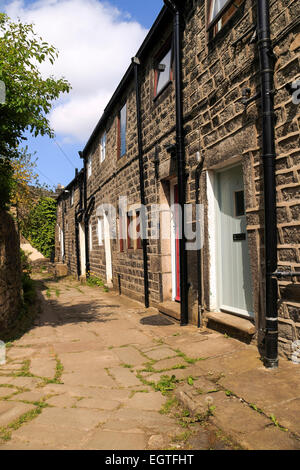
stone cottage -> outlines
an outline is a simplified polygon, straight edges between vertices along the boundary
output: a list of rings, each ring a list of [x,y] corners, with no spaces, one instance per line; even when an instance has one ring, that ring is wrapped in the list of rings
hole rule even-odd
[[[59,196],[56,241],[56,260],[66,264],[71,274],[78,276],[97,275],[119,292],[152,306],[185,324],[207,325],[256,342],[268,367],[277,367],[278,351],[290,358],[293,344],[300,339],[300,290],[299,283],[300,261],[300,146],[299,133],[300,71],[299,67],[300,35],[299,29],[300,5],[297,0],[223,0],[196,0],[176,1],[166,0],[163,8],[129,67],[82,151],[83,168]]]

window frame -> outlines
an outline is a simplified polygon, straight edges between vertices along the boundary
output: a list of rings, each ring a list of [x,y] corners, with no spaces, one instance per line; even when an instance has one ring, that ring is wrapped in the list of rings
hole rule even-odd
[[[71,189],[70,202],[70,203],[71,208],[74,204],[75,189],[73,188]]]
[[[154,76],[153,93],[154,101],[169,85],[169,84],[173,82],[174,78],[174,54],[173,39],[172,35],[165,43],[165,44],[156,55],[154,59]],[[169,79],[162,87],[158,92],[157,90],[159,78],[159,72],[158,68],[162,60],[167,56],[170,51],[170,63],[169,67],[170,67]]]
[[[119,159],[125,156],[127,152],[127,115],[128,117],[127,108],[127,101],[125,101],[125,103],[120,108],[118,113],[117,126],[117,131],[118,135],[117,142],[117,151],[118,159]],[[122,128],[121,124],[122,124],[121,118],[122,112],[125,107],[126,112],[125,133],[125,150],[122,154]]]
[[[89,155],[87,159],[87,174],[88,180],[92,175],[92,155]]]
[[[98,217],[97,222],[97,230],[98,242],[98,246],[103,246],[104,244],[104,229],[103,225],[104,221],[103,222],[103,217]]]
[[[127,250],[134,250],[135,246],[135,239],[133,238],[131,238],[129,231],[129,227],[133,221],[134,225],[135,223],[135,216],[133,211],[128,211],[126,215],[126,219],[127,239]]]
[[[91,221],[89,224],[89,252],[93,251],[93,226]]]
[[[142,226],[141,213],[141,209],[139,208],[135,210],[135,229],[137,237],[136,238],[136,248],[137,250],[142,249]],[[139,223],[137,222],[139,219]]]
[[[100,140],[100,164],[104,162],[106,158],[106,144],[107,134],[105,129],[101,135]],[[103,144],[104,141],[104,146]]]
[[[228,0],[215,17],[210,21],[209,20],[210,13],[210,9],[214,0],[206,0],[206,29],[207,33],[212,33],[214,38],[222,29],[223,29],[231,18],[236,14],[243,2],[243,0],[237,0],[241,2],[240,3],[239,5],[235,5],[235,0]],[[224,16],[231,6],[235,6],[236,7],[236,11],[232,13],[225,23],[220,26],[220,29],[218,26],[219,21],[221,21]],[[218,28],[217,31],[213,29]]]

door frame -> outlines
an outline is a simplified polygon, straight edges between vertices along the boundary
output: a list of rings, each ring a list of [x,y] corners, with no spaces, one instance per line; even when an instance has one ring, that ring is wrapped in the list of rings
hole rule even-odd
[[[80,261],[80,272],[81,276],[85,276],[86,274],[86,265],[85,236],[85,229],[84,222],[80,222],[79,225],[79,241]]]
[[[106,211],[104,211],[103,216],[103,233],[105,254],[106,270],[106,275],[107,285],[112,286],[113,273],[112,272],[112,260],[111,239],[110,235],[111,231],[110,228],[109,219],[106,213]]]
[[[227,310],[224,308],[221,309],[221,290],[219,287],[222,281],[221,262],[221,249],[219,241],[219,219],[218,196],[218,175],[229,170],[242,165],[242,160],[239,159],[226,166],[219,166],[206,171],[207,192],[208,212],[208,241],[210,261],[209,266],[209,283],[210,287],[209,300],[210,311],[220,312],[222,311],[226,313],[235,315],[250,319],[254,318],[254,311],[247,313],[238,309],[232,308]],[[251,270],[251,264],[249,261],[249,269]],[[248,251],[249,260],[250,262],[250,254]]]

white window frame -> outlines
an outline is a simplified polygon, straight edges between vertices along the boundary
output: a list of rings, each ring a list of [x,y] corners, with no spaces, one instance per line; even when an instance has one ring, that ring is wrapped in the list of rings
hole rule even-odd
[[[87,160],[87,174],[88,178],[90,178],[92,174],[92,156],[90,155]]]
[[[105,160],[106,156],[106,131],[104,131],[101,137],[100,142],[100,163],[101,163]]]
[[[104,235],[103,222],[103,217],[98,217],[97,229],[98,235],[98,242],[99,246],[103,246]]]

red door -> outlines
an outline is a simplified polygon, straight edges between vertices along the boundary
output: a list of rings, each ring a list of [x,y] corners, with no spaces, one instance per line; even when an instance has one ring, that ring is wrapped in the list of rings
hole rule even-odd
[[[180,290],[180,249],[179,245],[180,241],[179,242],[180,236],[179,231],[180,223],[179,216],[180,216],[178,208],[178,200],[179,202],[178,193],[178,184],[174,185],[174,193],[175,215],[175,250],[176,272],[176,294],[175,301],[179,302],[181,301]]]

